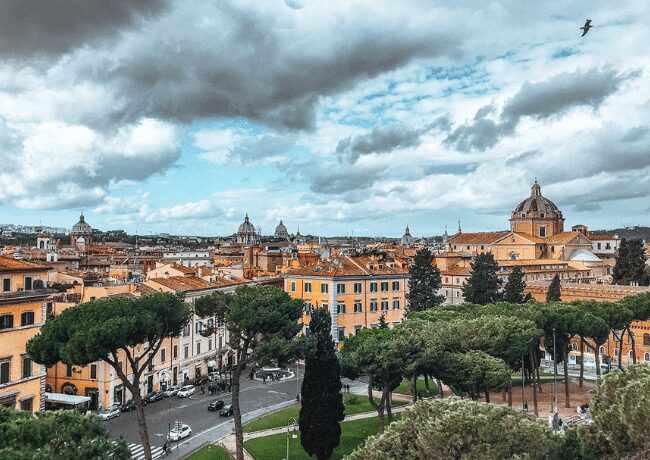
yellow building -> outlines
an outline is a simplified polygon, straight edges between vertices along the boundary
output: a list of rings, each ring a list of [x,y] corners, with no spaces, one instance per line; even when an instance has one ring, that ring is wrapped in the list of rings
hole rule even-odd
[[[45,368],[32,362],[26,353],[26,342],[38,333],[47,316],[47,299],[53,291],[45,289],[49,267],[44,265],[0,256],[0,279],[1,283],[0,302],[0,405],[17,409],[36,411],[44,407],[43,393],[45,382]]]
[[[389,325],[400,323],[404,317],[409,276],[408,267],[399,260],[390,258],[379,252],[378,254],[357,256],[337,255],[320,261],[316,264],[289,271],[285,276],[284,289],[291,297],[305,300],[305,309],[303,320],[306,331],[312,308],[328,308],[332,318],[332,336],[337,343],[341,343],[347,335],[355,334],[359,329],[377,326],[382,313]]]

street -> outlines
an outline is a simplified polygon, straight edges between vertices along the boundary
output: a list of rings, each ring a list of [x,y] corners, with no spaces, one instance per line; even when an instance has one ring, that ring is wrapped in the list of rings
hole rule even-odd
[[[146,416],[148,430],[152,447],[162,447],[170,425],[177,421],[187,424],[192,428],[192,436],[172,445],[174,458],[181,458],[207,442],[212,442],[230,433],[233,429],[233,417],[222,417],[216,412],[208,412],[207,405],[214,399],[221,399],[228,405],[231,401],[231,393],[217,395],[201,394],[200,387],[196,387],[196,393],[188,398],[173,397],[149,404],[144,408]],[[249,380],[247,373],[243,373],[240,383],[240,403],[244,422],[295,402],[297,388],[302,383],[303,368],[300,367],[298,382],[295,377],[284,381],[263,383],[256,380]],[[135,412],[130,412],[103,423],[115,439],[123,438],[129,445],[139,445],[140,441],[136,416]]]

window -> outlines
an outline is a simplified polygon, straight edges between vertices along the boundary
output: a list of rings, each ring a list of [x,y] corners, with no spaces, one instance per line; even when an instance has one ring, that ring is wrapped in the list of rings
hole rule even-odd
[[[377,283],[375,282],[371,282],[370,285],[370,292],[377,292]]]
[[[185,337],[190,335],[190,328],[189,324],[186,324],[183,328],[182,335]]]
[[[31,359],[27,356],[23,356],[22,359],[22,378],[28,378],[32,376],[32,363]]]
[[[354,283],[354,293],[361,293],[362,291],[362,284],[360,283]]]
[[[393,310],[399,310],[400,306],[400,301],[398,300],[393,300]]]
[[[203,327],[203,323],[201,321],[197,321],[199,322],[195,323],[195,331],[196,333],[200,333],[202,331]]]
[[[336,305],[336,308],[337,314],[345,314],[346,312],[346,308],[344,303],[340,303]]]
[[[370,311],[372,312],[376,312],[377,310],[377,302],[375,301],[371,301],[370,304]]]
[[[355,328],[355,335],[359,333],[363,328],[363,326],[361,325],[356,325]],[[646,355],[648,355],[647,352]]]
[[[328,293],[328,284],[326,283],[321,283],[321,293],[326,294]]]
[[[540,226],[539,231],[539,236],[542,237],[546,237],[546,227],[544,226]]]
[[[23,312],[21,315],[21,326],[26,326],[35,324],[34,323],[34,314],[33,310],[28,312]]]
[[[2,290],[3,292],[7,292],[10,291],[11,287],[11,278],[4,278],[3,281],[2,286]]]
[[[72,365],[68,364],[67,363],[66,370],[66,376],[68,377],[72,377],[73,367]]]
[[[388,301],[381,301],[381,310],[384,311],[388,311]]]
[[[296,291],[296,284],[293,280],[291,283],[291,291],[294,292]]]
[[[628,336],[628,344],[632,344],[632,341],[634,337],[634,333],[631,331],[629,331]]]
[[[643,345],[646,346],[650,346],[650,334],[648,333],[644,333],[643,338]]]
[[[311,282],[306,282],[304,285],[304,292],[310,293],[311,291]]]
[[[572,350],[574,351],[578,351],[578,345],[576,343],[572,343],[571,346]]]
[[[337,330],[337,337],[339,342],[340,342],[344,341],[345,335],[345,328],[343,327],[339,327]]]
[[[355,301],[354,306],[354,312],[357,313],[361,313],[362,311],[362,305],[360,301]]]
[[[166,351],[165,349],[161,349],[160,352],[160,359],[161,363],[164,363],[166,360]]]
[[[399,291],[400,287],[400,285],[399,281],[393,281],[392,284],[392,290],[395,291]]]
[[[611,250],[611,246],[610,243],[606,243],[605,249],[607,250]],[[599,244],[600,246],[600,243]]]
[[[4,384],[9,382],[10,376],[10,363],[9,359],[4,361],[0,362],[0,384]]]
[[[341,283],[338,283],[336,286],[337,291],[336,289],[337,294],[345,294],[345,284]]]
[[[196,343],[196,355],[201,354],[201,343],[202,342],[198,341]]]
[[[93,379],[97,379],[97,365],[95,364],[91,364],[90,367],[90,378]]]
[[[605,347],[601,346],[600,348],[599,346],[599,354],[604,355],[605,353]]]
[[[649,362],[650,360],[650,353],[646,353],[648,352],[644,353],[644,361]]]
[[[32,290],[32,277],[30,276],[25,276],[24,279],[24,290]]]
[[[184,359],[188,359],[189,357],[189,346],[185,346],[184,349]]]
[[[22,400],[20,403],[20,409],[24,411],[32,411],[33,409],[33,398],[27,398],[29,399]]]
[[[614,349],[614,356],[617,357],[619,356],[619,349]]]
[[[178,346],[176,345],[174,345],[173,350],[173,359],[177,359],[178,357]]]
[[[597,249],[600,250],[601,250],[601,243],[599,243],[601,242],[597,243]]]
[[[304,305],[304,310],[306,315],[311,315],[312,310],[312,306],[310,302],[306,301]]]
[[[388,282],[381,282],[381,291],[383,292],[387,292],[388,290]]]
[[[0,330],[5,329],[13,328],[13,315],[0,315]]]
[[[211,337],[208,341],[208,349],[209,351],[212,350],[212,341]]]
[[[629,359],[633,359],[634,355],[634,350],[630,350],[629,353]]]

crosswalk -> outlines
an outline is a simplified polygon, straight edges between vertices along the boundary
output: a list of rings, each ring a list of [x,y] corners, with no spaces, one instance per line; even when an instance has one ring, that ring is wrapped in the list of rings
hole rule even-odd
[[[141,444],[131,443],[127,445],[133,460],[145,460],[144,448]],[[151,446],[153,459],[157,459],[163,456],[163,448],[161,447]]]

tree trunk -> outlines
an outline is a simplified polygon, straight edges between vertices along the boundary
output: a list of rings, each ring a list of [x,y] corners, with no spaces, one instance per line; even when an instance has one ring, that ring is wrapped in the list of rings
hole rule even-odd
[[[490,399],[490,393],[489,389],[486,389],[485,393],[486,403],[490,403],[491,402]]]
[[[570,401],[570,388],[569,381],[568,364],[569,354],[568,347],[566,347],[564,353],[564,361],[563,365],[564,375],[565,399],[565,408],[571,408]]]
[[[637,364],[637,358],[635,344],[635,338],[634,334],[629,328],[629,326],[627,326],[628,333],[629,339],[630,337],[632,356],[633,360],[633,364]]]
[[[507,394],[508,392],[507,399],[508,403],[508,407],[512,407],[513,398],[512,397],[512,380],[511,378],[508,385]]]
[[[413,401],[414,403],[417,402],[418,396],[417,385],[417,381],[418,375],[416,374],[413,375],[412,383]]]
[[[153,460],[150,443],[142,400],[140,392],[139,378],[133,384],[133,389],[132,391],[134,404],[135,403],[139,434],[142,442],[145,458],[147,460]]]
[[[378,413],[379,424],[379,428],[378,432],[379,434],[383,433],[384,429],[384,415],[385,399],[382,391],[382,397],[379,404],[375,402],[373,394],[373,380],[369,378],[368,387],[368,398],[371,405]]]
[[[384,400],[385,398],[385,402],[386,412],[388,417],[388,421],[390,424],[393,420],[392,408],[391,403],[391,393],[392,393],[388,388],[388,386],[384,389],[385,395],[383,395]]]
[[[240,385],[240,378],[241,372],[245,359],[249,343],[246,341],[243,351],[239,351],[237,364],[232,372],[231,380],[232,390],[232,398],[233,416],[235,428],[236,450],[236,460],[244,460],[243,445],[243,432],[239,399]]]
[[[441,399],[444,398],[443,384],[441,380],[439,379],[436,380],[438,388],[438,389],[440,396]]]
[[[623,352],[622,354],[623,346],[623,338],[625,333],[625,329],[621,332],[621,336],[619,338],[619,348],[618,365],[619,369],[622,369],[622,358]]]
[[[599,346],[594,341],[594,354],[596,369],[596,373],[597,377],[601,377],[600,360]]]
[[[584,340],[581,335],[580,340],[580,358],[581,356],[580,364],[579,383],[579,387],[582,388],[583,387],[584,373]]]
[[[529,357],[531,368],[531,381],[533,392],[533,403],[534,413],[536,417],[539,415],[538,409],[537,390],[535,375],[535,360],[533,356],[533,352],[529,353]]]
[[[535,370],[534,376],[532,377],[536,378],[537,385],[539,390],[539,393],[542,393],[543,391],[541,384],[540,376],[540,372],[539,367],[536,367]],[[535,361],[536,365],[537,363],[537,358]]]
[[[425,371],[424,378],[425,387],[428,393],[429,391],[430,393],[429,377],[427,373]]]

